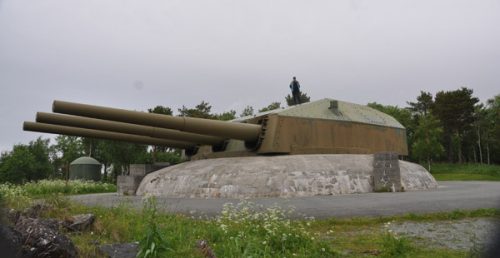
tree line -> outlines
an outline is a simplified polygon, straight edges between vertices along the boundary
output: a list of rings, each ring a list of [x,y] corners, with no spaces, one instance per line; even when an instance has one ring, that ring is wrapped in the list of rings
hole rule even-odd
[[[429,92],[421,91],[415,102],[407,102],[408,106],[403,108],[375,103],[371,103],[367,105],[395,117],[406,129],[409,152],[409,160],[422,163],[426,163],[430,166],[431,161],[436,161],[454,163],[473,163],[500,164],[500,95],[495,96],[484,103],[480,103],[479,99],[473,96],[473,90],[463,87],[457,90],[447,91],[439,91],[434,95]]]
[[[428,92],[421,92],[414,102],[408,101],[406,107],[384,105],[374,102],[367,105],[392,116],[406,128],[409,156],[405,157],[411,161],[430,164],[431,161],[450,162],[500,163],[500,94],[482,103],[474,96],[472,89],[463,88],[452,91],[439,91],[434,95]],[[47,178],[67,178],[70,162],[81,156],[92,156],[104,165],[103,181],[115,182],[117,175],[128,173],[129,165],[136,163],[168,162],[174,164],[181,161],[181,150],[164,147],[151,147],[144,145],[79,137],[58,135],[53,145],[49,139],[39,138],[26,144],[16,144],[12,150],[0,154],[0,182],[22,183]],[[169,107],[159,105],[147,110],[152,113],[222,120],[231,120],[237,118],[237,112],[233,110],[221,113],[213,113],[211,104],[202,100],[201,103],[191,108],[184,106],[178,108],[176,113]],[[281,102],[276,101],[257,110],[259,113],[281,108]],[[242,117],[254,115],[254,107],[246,106],[238,116]],[[310,97],[305,93],[301,93],[301,103],[310,102]],[[293,105],[293,98],[289,95],[284,98],[288,106]]]

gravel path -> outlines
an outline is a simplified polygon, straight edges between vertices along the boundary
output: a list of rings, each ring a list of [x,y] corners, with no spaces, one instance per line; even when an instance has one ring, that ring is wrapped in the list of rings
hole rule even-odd
[[[392,223],[386,228],[399,235],[407,236],[416,239],[418,243],[428,246],[462,250],[469,250],[474,247],[489,245],[500,228],[500,220],[489,218],[480,218],[476,219],[469,219],[453,221],[425,222],[414,222]]]

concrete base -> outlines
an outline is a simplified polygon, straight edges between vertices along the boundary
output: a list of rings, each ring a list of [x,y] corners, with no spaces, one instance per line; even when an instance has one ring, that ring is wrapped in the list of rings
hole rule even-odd
[[[138,195],[151,195],[178,198],[176,197],[233,198],[278,197],[297,197],[323,195],[333,195],[374,192],[374,155],[329,154],[327,155],[292,155],[225,158],[191,161],[165,168],[149,174],[143,179],[136,193]],[[437,183],[430,173],[418,164],[403,161],[399,161],[401,186],[405,191],[433,189],[437,187]]]

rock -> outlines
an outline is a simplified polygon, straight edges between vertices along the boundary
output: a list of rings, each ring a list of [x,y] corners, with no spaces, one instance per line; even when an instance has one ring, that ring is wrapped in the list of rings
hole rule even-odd
[[[99,251],[104,255],[107,257],[112,258],[135,258],[138,252],[139,248],[139,247],[138,243],[122,243],[120,244],[113,244],[103,245],[99,246]]]
[[[2,253],[2,257],[22,257],[21,247],[22,245],[22,237],[20,233],[9,226],[0,224],[0,249]]]
[[[70,239],[64,235],[58,232],[60,223],[54,219],[47,219],[31,218],[20,216],[14,228],[21,234],[23,244],[22,248],[22,252],[25,257],[38,257],[42,258],[55,257],[63,257],[71,258],[77,256],[77,251],[74,245]]]
[[[65,220],[62,224],[67,228],[73,231],[83,231],[87,229],[92,225],[95,220],[95,216],[96,215],[88,213],[90,214],[81,214],[73,216],[69,219]]]

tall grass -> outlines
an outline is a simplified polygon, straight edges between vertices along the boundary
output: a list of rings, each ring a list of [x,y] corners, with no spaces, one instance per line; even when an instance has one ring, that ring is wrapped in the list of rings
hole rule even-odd
[[[30,198],[28,193],[25,188],[19,185],[10,184],[9,182],[4,184],[0,184],[0,198],[7,207],[15,209],[20,209],[28,207],[32,203],[32,199]]]
[[[73,181],[55,180],[41,180],[36,182],[30,182],[23,185],[17,185],[8,183],[0,184],[0,197],[8,207],[16,209],[21,209],[28,206],[32,203],[32,199],[54,195],[83,194],[89,193],[112,192],[116,192],[116,186],[112,184],[89,181],[71,180]]]
[[[113,184],[92,181],[72,180],[67,181],[63,180],[39,180],[41,181],[27,183],[22,186],[30,196],[41,196],[55,194],[86,194],[91,193],[112,192],[116,192],[116,186]]]

